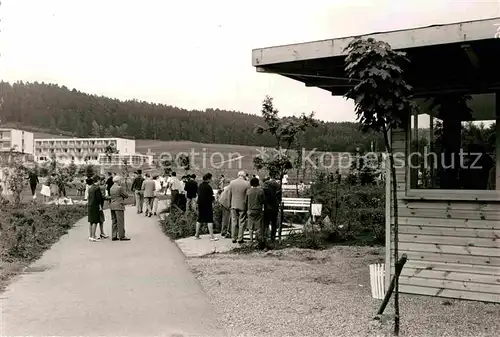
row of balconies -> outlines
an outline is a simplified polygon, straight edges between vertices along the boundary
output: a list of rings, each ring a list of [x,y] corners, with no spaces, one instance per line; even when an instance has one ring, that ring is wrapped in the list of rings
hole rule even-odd
[[[61,152],[68,153],[77,153],[86,152],[101,153],[105,153],[105,149],[99,148],[98,149],[94,148],[80,148],[76,149],[60,148],[37,148],[36,147],[35,152],[40,153],[44,152],[48,153],[50,152],[63,153]]]
[[[85,159],[90,160],[98,160],[98,156],[56,156],[56,160],[63,160],[72,161],[70,160],[79,161],[85,161]],[[37,156],[38,160],[41,161],[47,161],[52,159],[48,156]]]
[[[67,147],[101,147],[103,148],[111,144],[103,144],[79,143],[72,143],[66,144],[62,143],[58,143],[52,144],[54,143],[39,142],[34,143],[38,147],[62,148]],[[112,142],[111,146],[112,145],[116,146],[116,144]]]

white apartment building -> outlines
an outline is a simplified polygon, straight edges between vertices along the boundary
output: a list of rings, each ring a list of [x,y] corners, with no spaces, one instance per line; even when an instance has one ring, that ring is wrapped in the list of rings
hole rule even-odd
[[[64,164],[68,164],[73,161],[77,165],[88,163],[99,165],[100,155],[105,154],[105,150],[107,146],[111,145],[118,151],[120,155],[131,155],[135,154],[135,140],[119,138],[52,138],[50,139],[35,139],[35,160],[40,163],[50,160],[52,156],[55,156],[57,161]]]
[[[34,135],[33,133],[21,130],[8,128],[0,128],[0,152],[9,152],[12,148],[14,152],[29,154],[32,155],[34,154]]]

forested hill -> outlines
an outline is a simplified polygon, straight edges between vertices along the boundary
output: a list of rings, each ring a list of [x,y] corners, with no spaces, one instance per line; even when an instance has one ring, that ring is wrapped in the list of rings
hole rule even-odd
[[[253,131],[256,124],[262,124],[264,120],[259,116],[233,111],[210,109],[203,111],[189,110],[167,105],[150,103],[136,100],[122,101],[101,96],[91,95],[52,84],[19,82],[12,84],[0,81],[0,95],[4,101],[0,117],[3,124],[17,125],[34,130],[80,137],[97,136],[113,136],[140,139],[175,140],[186,140],[204,143],[235,144],[261,146],[273,146],[272,138],[266,136],[256,135]],[[307,132],[302,142],[304,147],[332,151],[350,151],[359,146],[365,148],[375,139],[374,135],[360,133],[357,123],[341,122],[337,123],[321,123],[319,127]]]

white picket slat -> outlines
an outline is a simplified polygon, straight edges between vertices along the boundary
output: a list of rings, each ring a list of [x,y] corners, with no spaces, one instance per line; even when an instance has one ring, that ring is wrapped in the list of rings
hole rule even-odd
[[[370,278],[371,290],[373,298],[383,300],[385,295],[385,268],[384,264],[369,264]]]

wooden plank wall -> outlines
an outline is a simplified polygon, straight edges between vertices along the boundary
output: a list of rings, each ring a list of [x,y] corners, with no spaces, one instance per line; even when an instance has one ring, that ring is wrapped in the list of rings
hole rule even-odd
[[[475,201],[455,201],[413,200],[405,199],[406,191],[406,168],[400,168],[396,171],[398,187],[399,235],[399,254],[407,253],[408,259],[400,279],[400,291],[406,293],[500,303],[500,202],[487,203]],[[402,130],[394,130],[392,136],[393,152],[406,152],[406,132]],[[391,223],[394,224],[393,209],[391,202]],[[391,276],[394,271],[394,261],[391,261]],[[391,253],[393,240],[391,232]]]

